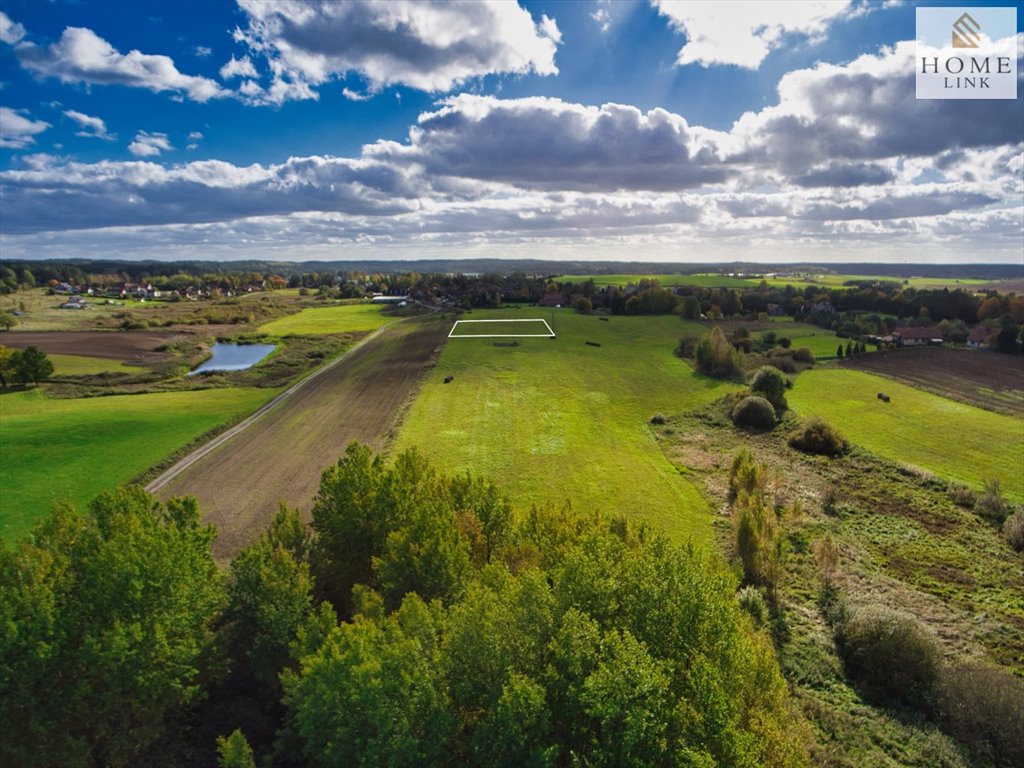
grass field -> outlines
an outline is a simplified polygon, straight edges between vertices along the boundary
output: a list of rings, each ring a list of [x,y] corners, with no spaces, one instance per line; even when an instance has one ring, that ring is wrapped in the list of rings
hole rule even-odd
[[[626,274],[604,275],[566,275],[554,278],[558,282],[584,282],[588,280],[593,280],[596,286],[617,286],[624,287],[630,284],[636,285],[643,279],[658,280],[662,287],[670,287],[683,286],[739,288],[756,286],[759,281],[716,274],[680,274],[640,274],[632,275]]]
[[[790,348],[797,349],[805,347],[810,349],[817,359],[822,359],[836,358],[837,347],[841,344],[845,347],[849,339],[844,339],[825,331],[820,330],[815,333],[795,335],[790,337],[792,343]]]
[[[40,389],[0,394],[0,534],[8,543],[24,535],[53,502],[68,500],[81,507],[98,493],[128,481],[209,430],[247,414],[277,393],[272,389],[222,389],[80,399],[52,400]]]
[[[309,308],[292,315],[277,319],[261,326],[259,332],[278,336],[316,334],[334,334],[354,332],[365,332],[375,330],[393,319],[391,316],[383,314],[384,306],[368,304],[349,304],[336,306]]]
[[[554,316],[555,339],[521,339],[516,347],[498,347],[488,339],[448,339],[431,379],[425,383],[397,438],[395,450],[416,446],[448,473],[468,471],[490,477],[509,493],[520,509],[534,503],[572,503],[577,510],[622,513],[653,523],[679,539],[691,536],[701,541],[710,535],[710,509],[692,484],[670,465],[658,448],[647,422],[655,412],[673,413],[707,403],[733,387],[699,375],[671,353],[681,333],[678,317],[614,317],[608,322],[561,309]],[[477,312],[466,319],[516,318],[516,311]],[[455,376],[450,385],[442,382],[447,375]]]
[[[111,372],[138,373],[141,369],[137,366],[130,366],[118,360],[77,355],[49,354],[49,359],[54,363],[56,376],[89,375]]]
[[[881,377],[859,371],[831,368],[802,373],[787,396],[791,406],[799,415],[822,415],[842,432],[847,439],[884,457],[980,488],[986,478],[997,477],[1005,492],[1016,501],[1024,501],[1024,421],[957,402]],[[891,403],[885,403],[876,398],[879,391],[890,395]]]

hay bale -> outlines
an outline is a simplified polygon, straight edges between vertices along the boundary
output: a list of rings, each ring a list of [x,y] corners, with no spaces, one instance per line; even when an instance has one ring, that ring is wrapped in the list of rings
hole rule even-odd
[[[597,347],[601,347],[601,344],[596,342],[591,341],[587,340],[589,341],[585,341],[585,344],[591,346]]]
[[[450,383],[453,381],[454,377],[453,375],[450,375],[445,377],[444,382],[446,384]]]

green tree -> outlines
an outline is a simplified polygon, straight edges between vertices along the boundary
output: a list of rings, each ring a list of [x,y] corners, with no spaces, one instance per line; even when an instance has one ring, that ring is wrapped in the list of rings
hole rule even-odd
[[[785,395],[786,388],[791,385],[789,379],[778,369],[772,366],[762,366],[755,373],[751,380],[750,387],[751,392],[762,396],[770,402],[777,412],[781,412],[787,409],[788,405]]]
[[[20,355],[20,351],[11,349],[0,344],[0,386],[7,387],[14,382]]]
[[[16,382],[23,384],[31,382],[37,385],[51,376],[54,371],[54,365],[45,354],[35,346],[27,346],[17,357],[14,364],[14,378]]]
[[[546,768],[555,764],[559,749],[552,741],[551,714],[546,701],[544,688],[529,677],[512,672],[502,688],[501,694],[494,706],[481,720],[473,733],[473,751],[476,764],[484,768]]]
[[[0,326],[4,331],[9,330],[18,323],[18,318],[11,311],[4,310],[0,312]]]
[[[735,550],[742,564],[745,583],[772,588],[778,582],[781,550],[776,513],[766,499],[764,493],[757,492],[750,494],[740,492],[733,507]]]
[[[685,298],[682,307],[682,316],[687,319],[692,320],[696,320],[700,318],[701,312],[701,305],[699,299],[695,296],[692,295]]]
[[[591,301],[585,297],[580,297],[573,302],[574,309],[581,314],[592,314],[593,308]]]
[[[720,327],[716,326],[712,330],[710,336],[699,343],[695,353],[695,362],[698,370],[708,375],[725,378],[736,375],[742,370],[742,363],[738,352],[733,348]]]
[[[844,356],[844,349],[842,344],[839,344],[837,348],[836,354],[837,358],[842,359]]]
[[[87,515],[78,515],[71,507],[59,507],[15,550],[0,547],[0,728],[4,764],[23,766],[84,765],[124,765],[163,734],[172,716],[203,697],[202,682],[216,662],[213,624],[224,598],[221,576],[209,550],[215,531],[201,523],[195,500],[179,499],[162,504],[134,486],[101,495],[90,504]]]
[[[237,728],[229,737],[218,737],[217,741],[218,761],[219,768],[255,768],[255,762],[253,752],[245,735]]]

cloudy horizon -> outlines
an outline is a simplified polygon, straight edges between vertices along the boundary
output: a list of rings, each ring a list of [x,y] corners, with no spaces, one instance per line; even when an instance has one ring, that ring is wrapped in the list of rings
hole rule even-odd
[[[11,1],[0,4],[0,247],[5,258],[316,259],[516,258],[672,262],[748,261],[1021,263],[1024,240],[1024,116],[1019,81],[1017,100],[916,100],[913,2],[691,3],[687,2],[479,3],[237,1],[203,3],[206,13],[180,18],[173,3],[86,2],[50,5]],[[1005,55],[1021,58],[1024,34],[999,41]]]

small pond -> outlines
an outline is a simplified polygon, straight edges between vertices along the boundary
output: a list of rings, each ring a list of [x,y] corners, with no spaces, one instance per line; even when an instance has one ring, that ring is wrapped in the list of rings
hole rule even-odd
[[[252,367],[269,355],[275,348],[275,344],[250,344],[216,343],[211,348],[212,356],[187,375],[193,375],[210,371],[219,371],[242,370]]]

